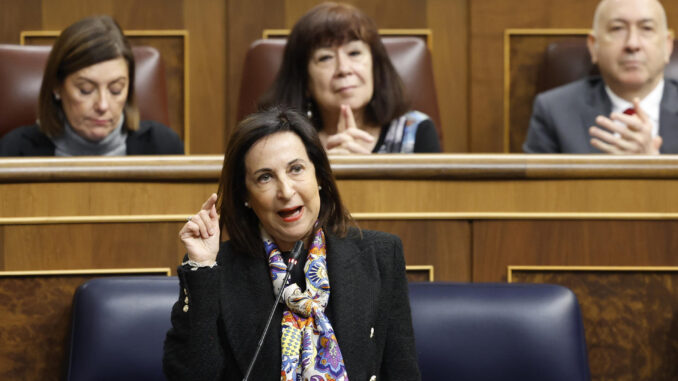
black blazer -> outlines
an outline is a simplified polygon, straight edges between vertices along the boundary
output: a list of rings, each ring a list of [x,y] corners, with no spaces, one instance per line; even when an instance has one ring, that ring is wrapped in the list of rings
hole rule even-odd
[[[171,129],[158,122],[152,121],[141,121],[138,131],[129,131],[126,141],[127,155],[149,155],[153,154],[160,155],[184,154],[184,147],[178,135]],[[39,129],[38,124],[13,129],[0,139],[0,156],[55,156],[55,147],[52,141],[43,133]]]
[[[331,291],[326,311],[331,321],[343,356],[349,380],[370,380],[373,375],[378,380],[420,380],[412,326],[402,245],[398,237],[386,233],[363,230],[361,239],[358,230],[352,230],[345,239],[326,234],[327,260]],[[255,351],[256,345],[274,301],[274,295],[267,260],[235,253],[228,241],[221,246],[217,261],[218,266],[212,269],[204,268],[194,271],[180,267],[178,271],[181,287],[179,299],[172,309],[172,326],[166,337],[163,363],[166,376],[171,380],[241,380]],[[251,380],[280,380],[281,360],[280,327],[283,309],[279,305],[251,376]]]

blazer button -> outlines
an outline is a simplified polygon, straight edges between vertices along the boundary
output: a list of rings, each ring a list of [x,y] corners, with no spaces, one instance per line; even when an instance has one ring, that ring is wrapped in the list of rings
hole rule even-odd
[[[189,298],[186,296],[184,300],[184,301],[187,305],[189,302]]]
[[[186,304],[183,308],[184,313],[185,312],[188,312],[189,308],[188,304],[187,306]]]
[[[374,334],[374,329],[375,328],[371,327],[370,332],[370,338],[373,338]]]
[[[377,379],[375,375],[372,375],[369,380],[370,381],[376,381],[376,379]]]

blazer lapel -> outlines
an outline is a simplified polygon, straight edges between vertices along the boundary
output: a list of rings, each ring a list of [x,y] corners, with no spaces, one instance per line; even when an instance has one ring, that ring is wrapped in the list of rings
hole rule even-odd
[[[227,340],[241,370],[244,375],[254,354],[259,338],[263,331],[271,309],[275,300],[268,265],[264,259],[240,255],[230,255],[230,260],[223,264],[226,273],[223,279],[229,285],[221,285],[222,301],[221,310],[224,324],[228,333]],[[282,308],[278,307],[263,345],[256,364],[281,364],[281,350],[279,326],[282,319]],[[280,365],[275,367],[254,366],[251,379],[262,380],[278,379],[280,375]]]
[[[678,84],[671,79],[666,78],[664,90],[660,106],[659,129],[659,134],[663,140],[662,146],[660,148],[660,153],[678,153]]]
[[[581,126],[585,129],[584,136],[589,137],[590,135],[588,131],[589,127],[596,125],[595,121],[596,117],[600,115],[609,116],[612,109],[612,105],[610,100],[605,91],[604,82],[602,79],[595,80],[589,80],[590,90],[586,98],[586,103],[581,116],[582,117]],[[591,145],[588,137],[586,144],[589,153],[600,153],[602,152]]]
[[[362,252],[356,243],[357,238],[337,238],[327,233],[326,237],[328,272],[330,283],[330,296],[328,308],[331,312],[331,323],[333,327],[342,353],[349,377],[353,378],[366,372],[366,369],[358,369],[356,364],[365,363],[365,358],[370,355],[370,327],[374,324],[380,289],[378,269],[375,256]]]

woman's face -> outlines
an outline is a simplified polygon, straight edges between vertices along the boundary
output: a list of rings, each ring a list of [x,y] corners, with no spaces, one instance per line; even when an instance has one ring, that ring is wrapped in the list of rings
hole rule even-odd
[[[60,88],[55,91],[61,99],[62,107],[68,122],[78,135],[91,141],[100,141],[111,133],[117,126],[122,115],[127,98],[129,82],[129,72],[127,62],[121,57],[89,66],[67,76]]]
[[[293,132],[280,132],[265,137],[256,142],[245,155],[245,180],[247,192],[247,201],[268,234],[273,238],[280,249],[284,251],[291,250],[297,240],[306,240],[311,234],[320,210],[320,198],[314,165],[310,160],[301,139]]]
[[[308,64],[309,83],[308,90],[311,96],[319,106],[322,113],[338,113],[342,104],[348,104],[355,112],[361,112],[371,99],[373,94],[373,80],[372,57],[369,45],[359,39],[344,44],[331,47],[322,47],[314,50]]]

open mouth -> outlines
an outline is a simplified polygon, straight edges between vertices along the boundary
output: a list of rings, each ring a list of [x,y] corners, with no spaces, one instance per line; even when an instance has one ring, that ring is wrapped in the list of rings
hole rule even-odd
[[[299,206],[297,207],[285,209],[278,211],[278,213],[285,222],[292,222],[297,220],[302,217],[303,211],[303,206]]]

